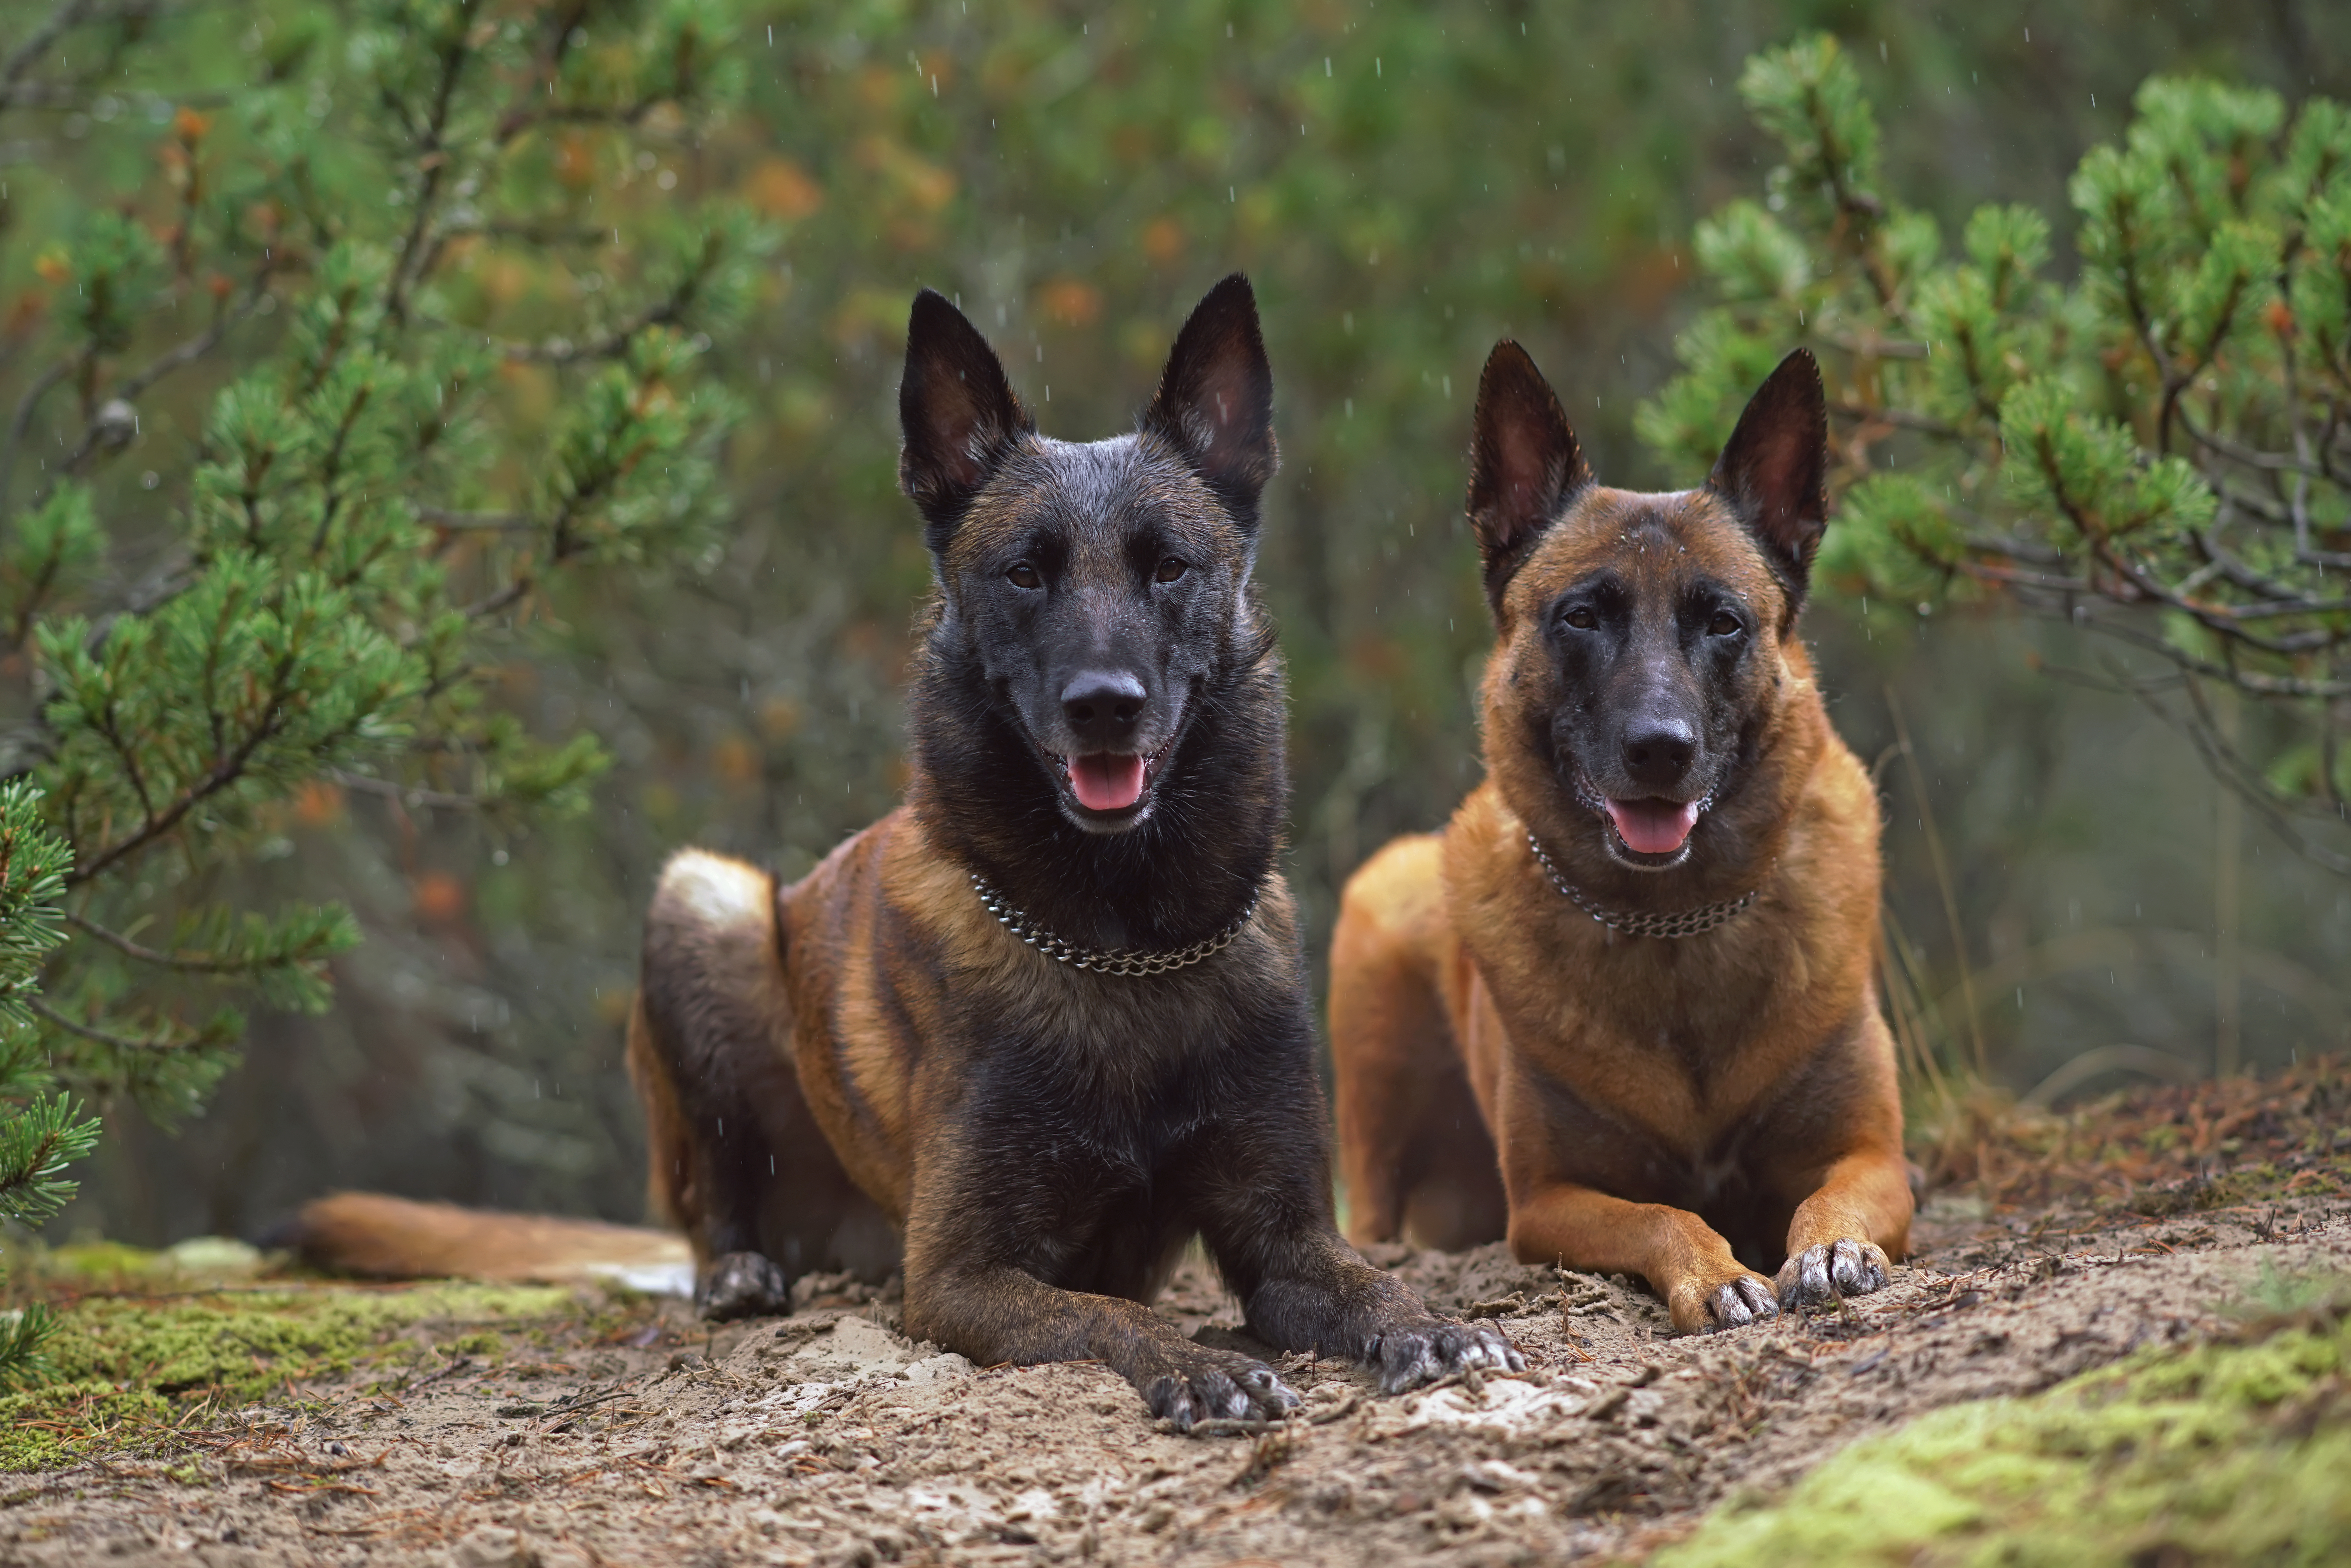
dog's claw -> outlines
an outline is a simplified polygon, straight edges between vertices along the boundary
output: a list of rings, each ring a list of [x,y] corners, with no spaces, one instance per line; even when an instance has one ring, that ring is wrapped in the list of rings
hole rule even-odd
[[[1204,1364],[1188,1371],[1164,1375],[1143,1391],[1153,1416],[1168,1419],[1179,1431],[1186,1431],[1201,1421],[1222,1418],[1279,1420],[1301,1404],[1299,1396],[1287,1387],[1269,1365],[1236,1355],[1229,1361]]]
[[[1780,1310],[1771,1284],[1754,1275],[1742,1275],[1716,1288],[1705,1300],[1710,1332],[1742,1326],[1776,1317]]]
[[[1395,1394],[1448,1375],[1467,1371],[1525,1371],[1525,1358],[1499,1330],[1488,1323],[1467,1323],[1430,1316],[1419,1323],[1386,1331],[1371,1345],[1368,1358],[1376,1368],[1382,1393]]]
[[[760,1253],[746,1251],[725,1254],[716,1260],[697,1282],[694,1299],[697,1316],[705,1321],[716,1322],[751,1316],[781,1315],[790,1312],[789,1281],[777,1264]]]
[[[1890,1262],[1883,1249],[1869,1242],[1843,1238],[1832,1244],[1816,1245],[1789,1258],[1777,1274],[1778,1303],[1788,1310],[1823,1304],[1844,1296],[1870,1293],[1885,1287],[1890,1277]]]

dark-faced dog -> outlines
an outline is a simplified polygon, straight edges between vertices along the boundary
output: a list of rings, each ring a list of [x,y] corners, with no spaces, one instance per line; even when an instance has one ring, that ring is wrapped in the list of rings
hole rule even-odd
[[[901,397],[903,486],[920,512],[936,575],[910,704],[913,775],[905,803],[780,892],[750,866],[687,852],[665,870],[652,907],[628,1059],[650,1117],[654,1198],[693,1240],[705,1315],[786,1312],[792,1279],[810,1270],[886,1270],[903,1241],[905,1330],[987,1364],[1101,1359],[1172,1420],[1278,1416],[1297,1401],[1265,1364],[1186,1339],[1145,1306],[1196,1235],[1244,1305],[1250,1333],[1272,1346],[1374,1363],[1391,1390],[1457,1369],[1523,1364],[1499,1333],[1443,1320],[1347,1246],[1333,1227],[1322,1101],[1292,899],[1275,866],[1286,802],[1283,677],[1251,579],[1260,492],[1276,469],[1270,382],[1250,289],[1236,276],[1209,294],[1183,329],[1136,434],[1080,445],[1040,436],[986,340],[943,297],[925,291],[914,304]]]
[[[1506,340],[1489,359],[1477,405],[1468,510],[1499,632],[1481,690],[1486,778],[1441,834],[1391,842],[1351,880],[1334,940],[1331,1012],[1343,1166],[1354,1239],[1460,1246],[1504,1233],[1520,1260],[1646,1275],[1682,1331],[1742,1324],[1785,1308],[1879,1288],[1906,1243],[1912,1211],[1892,1044],[1872,988],[1880,887],[1877,806],[1866,773],[1830,727],[1797,625],[1810,566],[1824,528],[1825,405],[1810,354],[1792,354],[1752,398],[1707,484],[1677,494],[1636,494],[1596,485],[1552,392],[1523,350]]]

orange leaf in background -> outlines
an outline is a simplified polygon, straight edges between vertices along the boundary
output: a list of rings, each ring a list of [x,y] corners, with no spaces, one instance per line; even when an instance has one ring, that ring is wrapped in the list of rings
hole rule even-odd
[[[795,221],[807,217],[820,209],[824,201],[824,191],[791,159],[778,156],[764,160],[745,182],[745,196],[757,210],[768,217]]]
[[[721,738],[713,748],[712,768],[722,782],[732,788],[740,788],[757,781],[761,772],[761,758],[757,749],[740,736],[730,734]]]
[[[211,117],[188,107],[182,107],[173,117],[173,132],[180,140],[192,145],[202,141],[208,132],[211,123]]]
[[[583,189],[593,182],[596,172],[593,148],[585,137],[575,131],[564,136],[556,149],[554,172],[559,183],[574,190]]]
[[[801,712],[799,705],[789,697],[776,696],[766,700],[759,711],[759,728],[769,740],[780,741],[788,738],[797,731],[801,722]]]
[[[72,277],[69,257],[64,251],[53,248],[41,254],[36,260],[34,266],[36,273],[46,281],[54,284],[61,284]]]
[[[1103,301],[1100,291],[1092,286],[1073,278],[1061,278],[1048,282],[1040,292],[1040,308],[1050,318],[1075,327],[1089,327],[1101,317]]]
[[[1181,255],[1185,242],[1185,235],[1179,224],[1171,216],[1160,216],[1145,225],[1139,239],[1144,254],[1154,263],[1164,266],[1172,263]]]
[[[308,827],[318,828],[330,825],[340,819],[344,806],[344,792],[340,787],[324,780],[314,779],[306,782],[296,794],[294,808],[297,820]]]
[[[2289,336],[2294,331],[2295,320],[2292,308],[2281,298],[2273,298],[2265,308],[2264,315],[2265,323],[2273,333],[2282,338]]]
[[[482,269],[478,276],[485,294],[494,305],[502,306],[511,304],[529,288],[533,280],[530,269],[525,263],[510,256],[502,256]]]
[[[450,923],[461,917],[467,904],[467,889],[455,875],[444,872],[430,872],[418,876],[412,882],[413,908],[420,917],[434,923]]]

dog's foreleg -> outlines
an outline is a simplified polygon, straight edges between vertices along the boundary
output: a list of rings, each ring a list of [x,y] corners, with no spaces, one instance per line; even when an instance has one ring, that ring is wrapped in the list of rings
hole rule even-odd
[[[1843,1295],[1865,1293],[1884,1287],[1890,1276],[1890,1259],[1905,1255],[1913,1205],[1907,1165],[1897,1147],[1853,1153],[1831,1164],[1812,1193],[1795,1210],[1788,1231],[1787,1258],[1774,1283],[1782,1308],[1823,1303]]]
[[[909,1336],[933,1341],[984,1366],[1092,1360],[1106,1364],[1140,1391],[1154,1416],[1172,1420],[1179,1429],[1216,1418],[1278,1419],[1300,1402],[1270,1366],[1240,1354],[1195,1343],[1144,1304],[1124,1299],[1052,1288],[1015,1267],[977,1265],[929,1269],[909,1257],[904,1322]]]
[[[1683,1333],[1737,1326],[1776,1315],[1778,1307],[1773,1285],[1738,1263],[1728,1242],[1698,1215],[1671,1206],[1631,1202],[1578,1184],[1552,1181],[1513,1194],[1510,1228],[1511,1251],[1520,1260],[1601,1272],[1633,1272],[1644,1276],[1667,1301],[1676,1329]]]
[[[1490,1324],[1467,1324],[1436,1315],[1405,1284],[1367,1262],[1338,1235],[1327,1201],[1327,1169],[1310,1134],[1305,1145],[1268,1137],[1259,1146],[1265,1157],[1253,1160],[1225,1144],[1200,1176],[1199,1212],[1203,1238],[1228,1282],[1241,1299],[1250,1332],[1279,1348],[1367,1363],[1378,1370],[1383,1389],[1391,1393],[1463,1370],[1524,1370],[1524,1357]]]

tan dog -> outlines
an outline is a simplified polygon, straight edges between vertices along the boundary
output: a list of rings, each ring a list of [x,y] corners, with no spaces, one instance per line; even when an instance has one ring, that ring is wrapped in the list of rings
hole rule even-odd
[[[1395,841],[1347,886],[1333,946],[1331,1013],[1343,1160],[1358,1243],[1399,1236],[1451,1248],[1506,1234],[1521,1260],[1641,1273],[1664,1296],[1678,1330],[1740,1325],[1791,1306],[1878,1289],[1906,1246],[1912,1211],[1893,1048],[1872,987],[1880,889],[1878,808],[1865,770],[1831,729],[1797,626],[1810,564],[1824,528],[1825,404],[1811,355],[1792,354],[1754,396],[1706,486],[1673,495],[1625,492],[1594,483],[1552,391],[1523,350],[1506,340],[1490,357],[1479,390],[1468,508],[1499,630],[1481,690],[1486,779],[1440,834]]]

